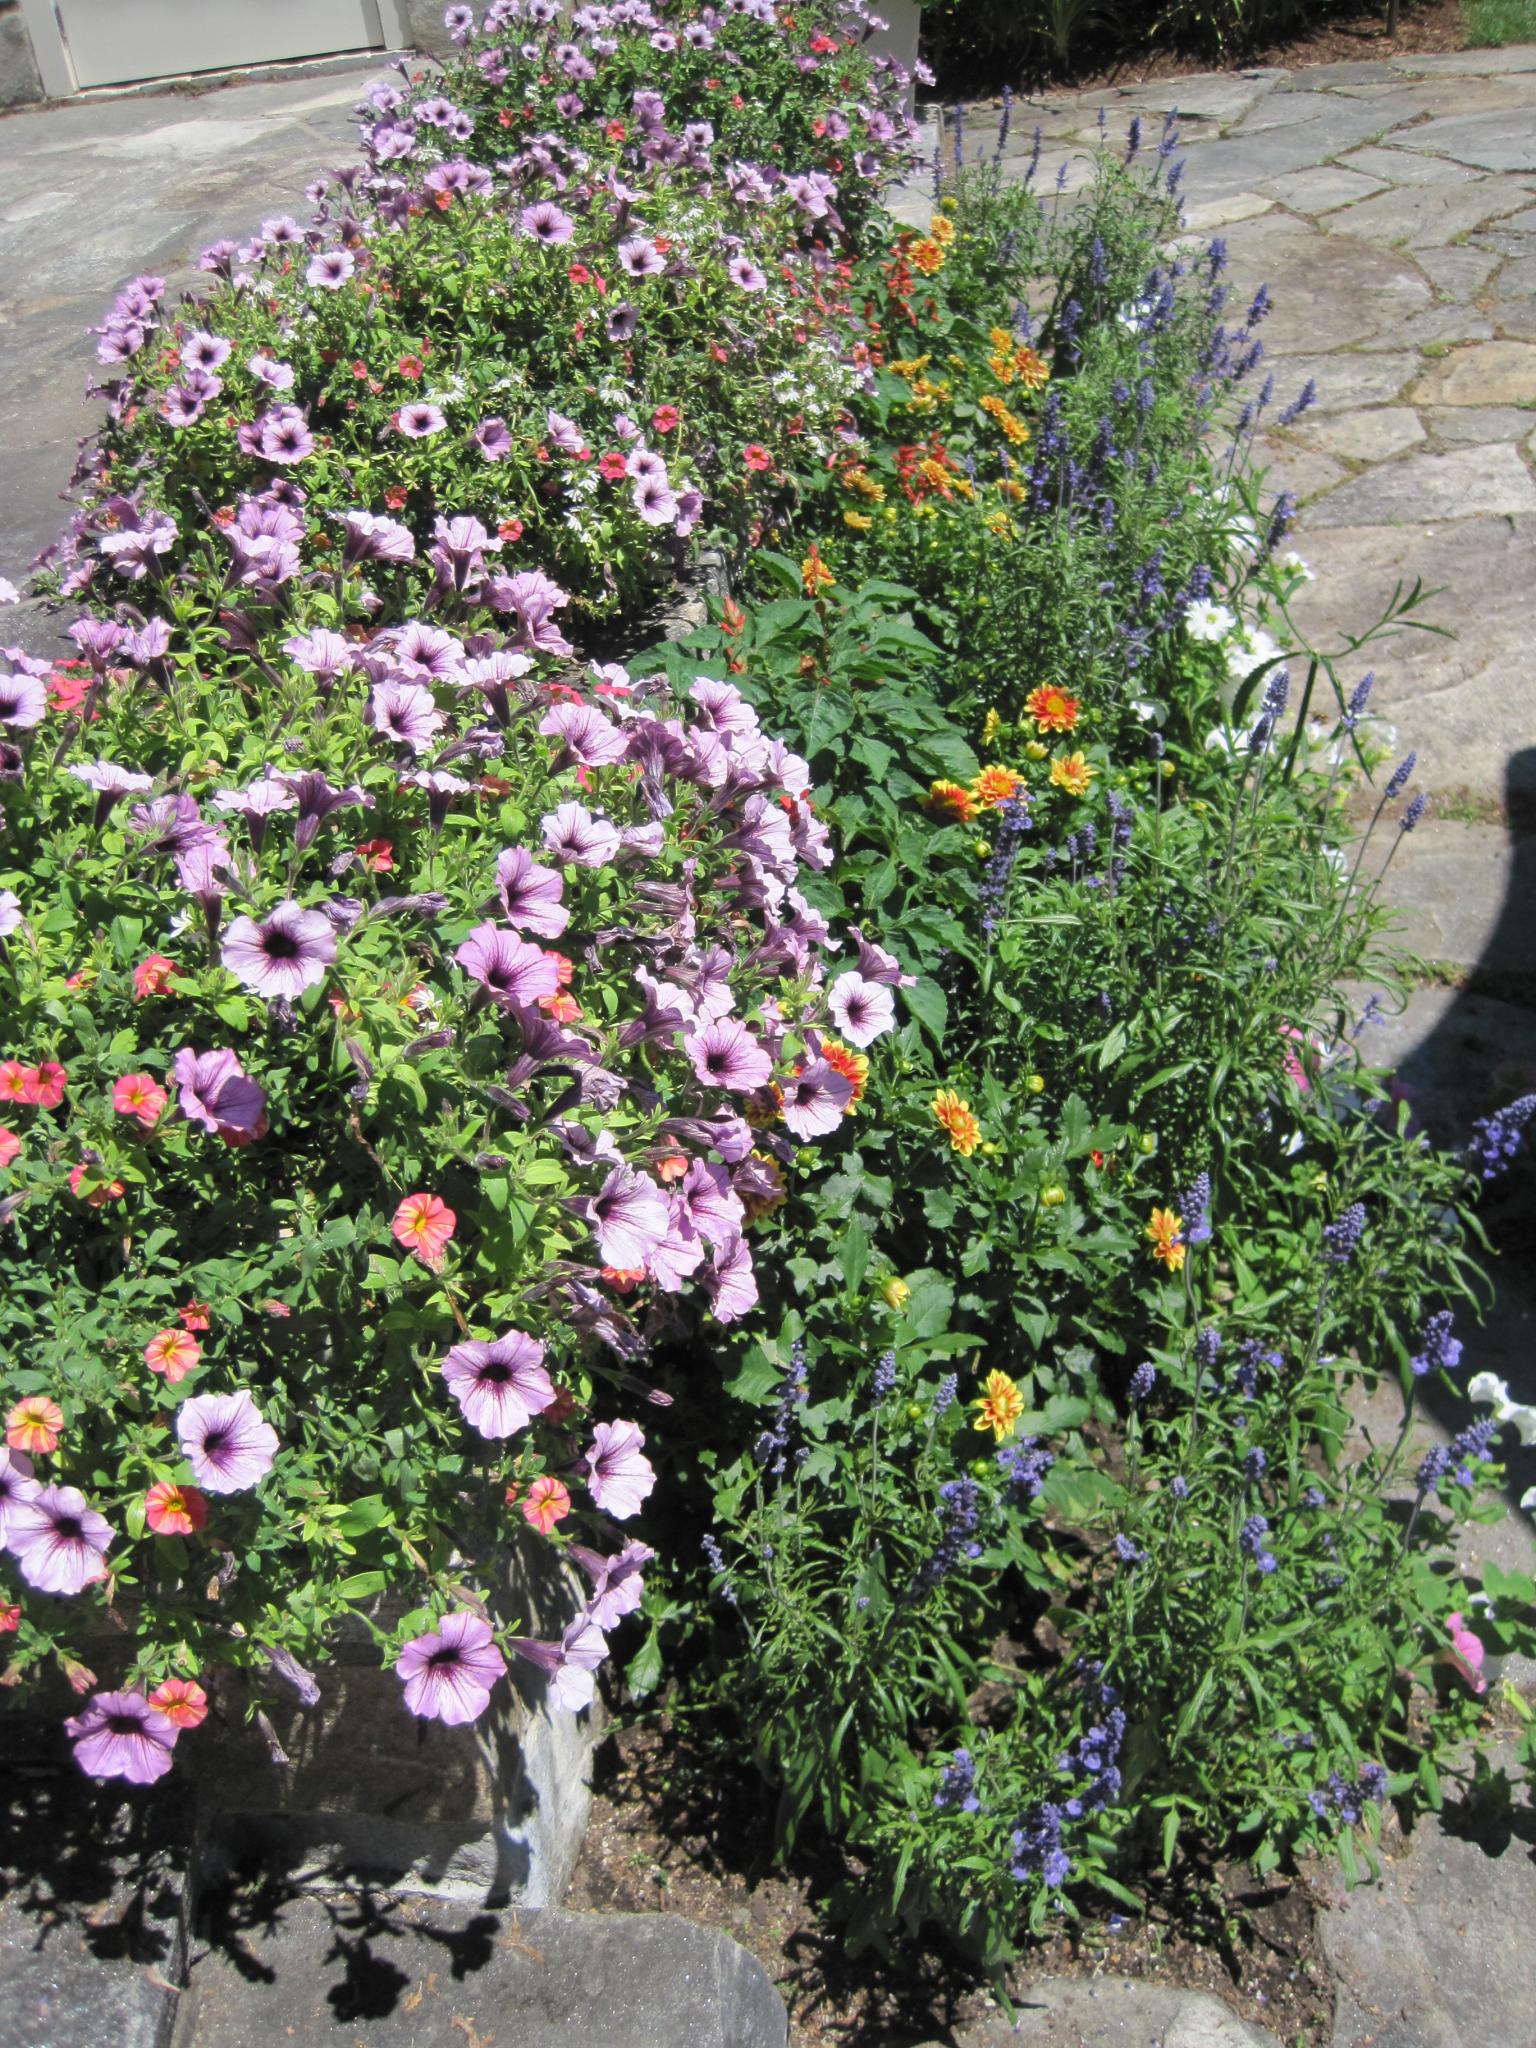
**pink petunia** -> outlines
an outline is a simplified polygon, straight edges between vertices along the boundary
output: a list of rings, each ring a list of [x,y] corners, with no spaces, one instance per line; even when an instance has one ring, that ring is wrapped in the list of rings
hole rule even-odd
[[[670,1219],[666,1197],[653,1179],[622,1163],[610,1172],[597,1196],[574,1204],[590,1221],[595,1232],[603,1265],[623,1270],[643,1272],[667,1235]]]
[[[750,1311],[758,1302],[758,1289],[753,1272],[750,1250],[742,1237],[735,1236],[724,1241],[717,1250],[712,1271],[704,1278],[715,1318],[722,1323],[736,1320]]]
[[[569,912],[561,902],[565,882],[557,870],[537,863],[527,849],[520,846],[505,850],[497,859],[496,880],[505,915],[510,923],[542,938],[560,938],[569,923]]]
[[[490,1623],[467,1609],[446,1614],[436,1629],[413,1639],[402,1648],[395,1668],[404,1685],[405,1704],[419,1718],[440,1720],[449,1725],[463,1725],[478,1719],[489,1704],[491,1690],[506,1671],[505,1659],[495,1644]]]
[[[603,1556],[577,1544],[570,1544],[569,1553],[594,1582],[587,1612],[600,1629],[611,1630],[624,1616],[639,1607],[643,1594],[642,1572],[645,1565],[654,1560],[656,1553],[643,1543],[631,1539],[617,1555]]]

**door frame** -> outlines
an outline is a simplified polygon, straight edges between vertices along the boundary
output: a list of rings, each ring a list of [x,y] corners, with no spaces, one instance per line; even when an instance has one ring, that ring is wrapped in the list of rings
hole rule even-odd
[[[27,27],[45,94],[50,99],[72,98],[81,91],[53,0],[19,0],[21,18]],[[411,46],[405,15],[405,0],[360,0],[365,12],[377,17],[380,42],[375,46],[381,53]],[[121,86],[100,86],[89,89],[98,92],[134,89],[154,83],[153,79],[127,81]],[[285,61],[275,58],[247,68],[265,68],[265,63]],[[189,74],[166,73],[166,78]],[[300,61],[317,62],[322,59],[312,58]]]

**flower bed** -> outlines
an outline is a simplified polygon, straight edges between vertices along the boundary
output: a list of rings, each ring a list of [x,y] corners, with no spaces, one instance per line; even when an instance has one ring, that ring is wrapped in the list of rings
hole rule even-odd
[[[8,656],[0,929],[9,998],[0,1188],[7,1290],[4,1528],[13,1683],[59,1667],[88,1701],[68,1725],[84,1769],[148,1782],[166,1773],[222,1670],[299,1684],[356,1615],[422,1720],[475,1721],[518,1656],[579,1712],[625,1618],[646,1620],[624,1670],[636,1698],[670,1675],[711,1698],[782,1788],[783,1839],[817,1823],[866,1859],[861,1940],[933,1918],[994,1963],[1059,1905],[1211,1841],[1271,1868],[1301,1845],[1367,1842],[1382,1798],[1424,1799],[1480,1712],[1449,1541],[1493,1479],[1494,1423],[1414,1471],[1353,1437],[1347,1381],[1453,1371],[1477,1161],[1430,1150],[1358,1059],[1342,990],[1373,958],[1373,890],[1337,851],[1344,801],[1384,760],[1355,653],[1301,642],[1289,606],[1305,570],[1250,473],[1266,295],[1229,321],[1221,248],[1180,243],[1175,138],[1129,143],[1070,217],[978,166],[941,179],[928,231],[896,230],[877,202],[902,153],[901,77],[822,8],[582,8],[451,9],[463,61],[371,96],[363,166],[311,191],[314,217],[208,253],[208,290],[180,309],[140,278],[102,326],[109,412],[51,574],[76,609],[74,664]],[[501,1626],[479,1575],[517,1516],[579,1565],[592,1596],[558,1642]],[[733,552],[738,586],[705,632],[622,665],[600,658],[707,541]],[[1383,786],[1388,855],[1423,814],[1405,761]],[[105,1616],[124,1648],[104,1687],[82,1659]],[[1477,1140],[1490,1167],[1513,1155],[1529,1102]],[[1534,1589],[1509,1584],[1499,1625],[1509,1640]],[[1371,631],[1413,627],[1415,591]]]

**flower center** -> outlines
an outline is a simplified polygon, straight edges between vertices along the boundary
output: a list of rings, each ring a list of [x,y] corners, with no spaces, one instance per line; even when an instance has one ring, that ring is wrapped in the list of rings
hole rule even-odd
[[[298,943],[292,935],[280,929],[269,929],[263,936],[263,950],[270,961],[292,960],[298,957],[300,949]]]

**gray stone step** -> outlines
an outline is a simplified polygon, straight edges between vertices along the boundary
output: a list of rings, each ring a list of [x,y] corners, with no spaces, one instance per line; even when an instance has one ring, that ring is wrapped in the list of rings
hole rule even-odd
[[[581,1915],[556,1911],[492,1912],[416,1899],[262,1891],[230,1895],[208,1915],[205,1935],[197,1943],[172,2048],[252,2048],[271,2043],[317,2048],[607,2048],[786,2048],[789,2027],[783,2002],[759,1963],[725,1934],[666,1915]]]
[[[960,2026],[943,2041],[923,2044],[923,2048],[1281,2048],[1274,2035],[1245,2021],[1208,1994],[1106,1976],[1098,1980],[1046,1979],[1032,1984],[1018,1997],[1014,2022],[1000,2012],[981,2021]]]

